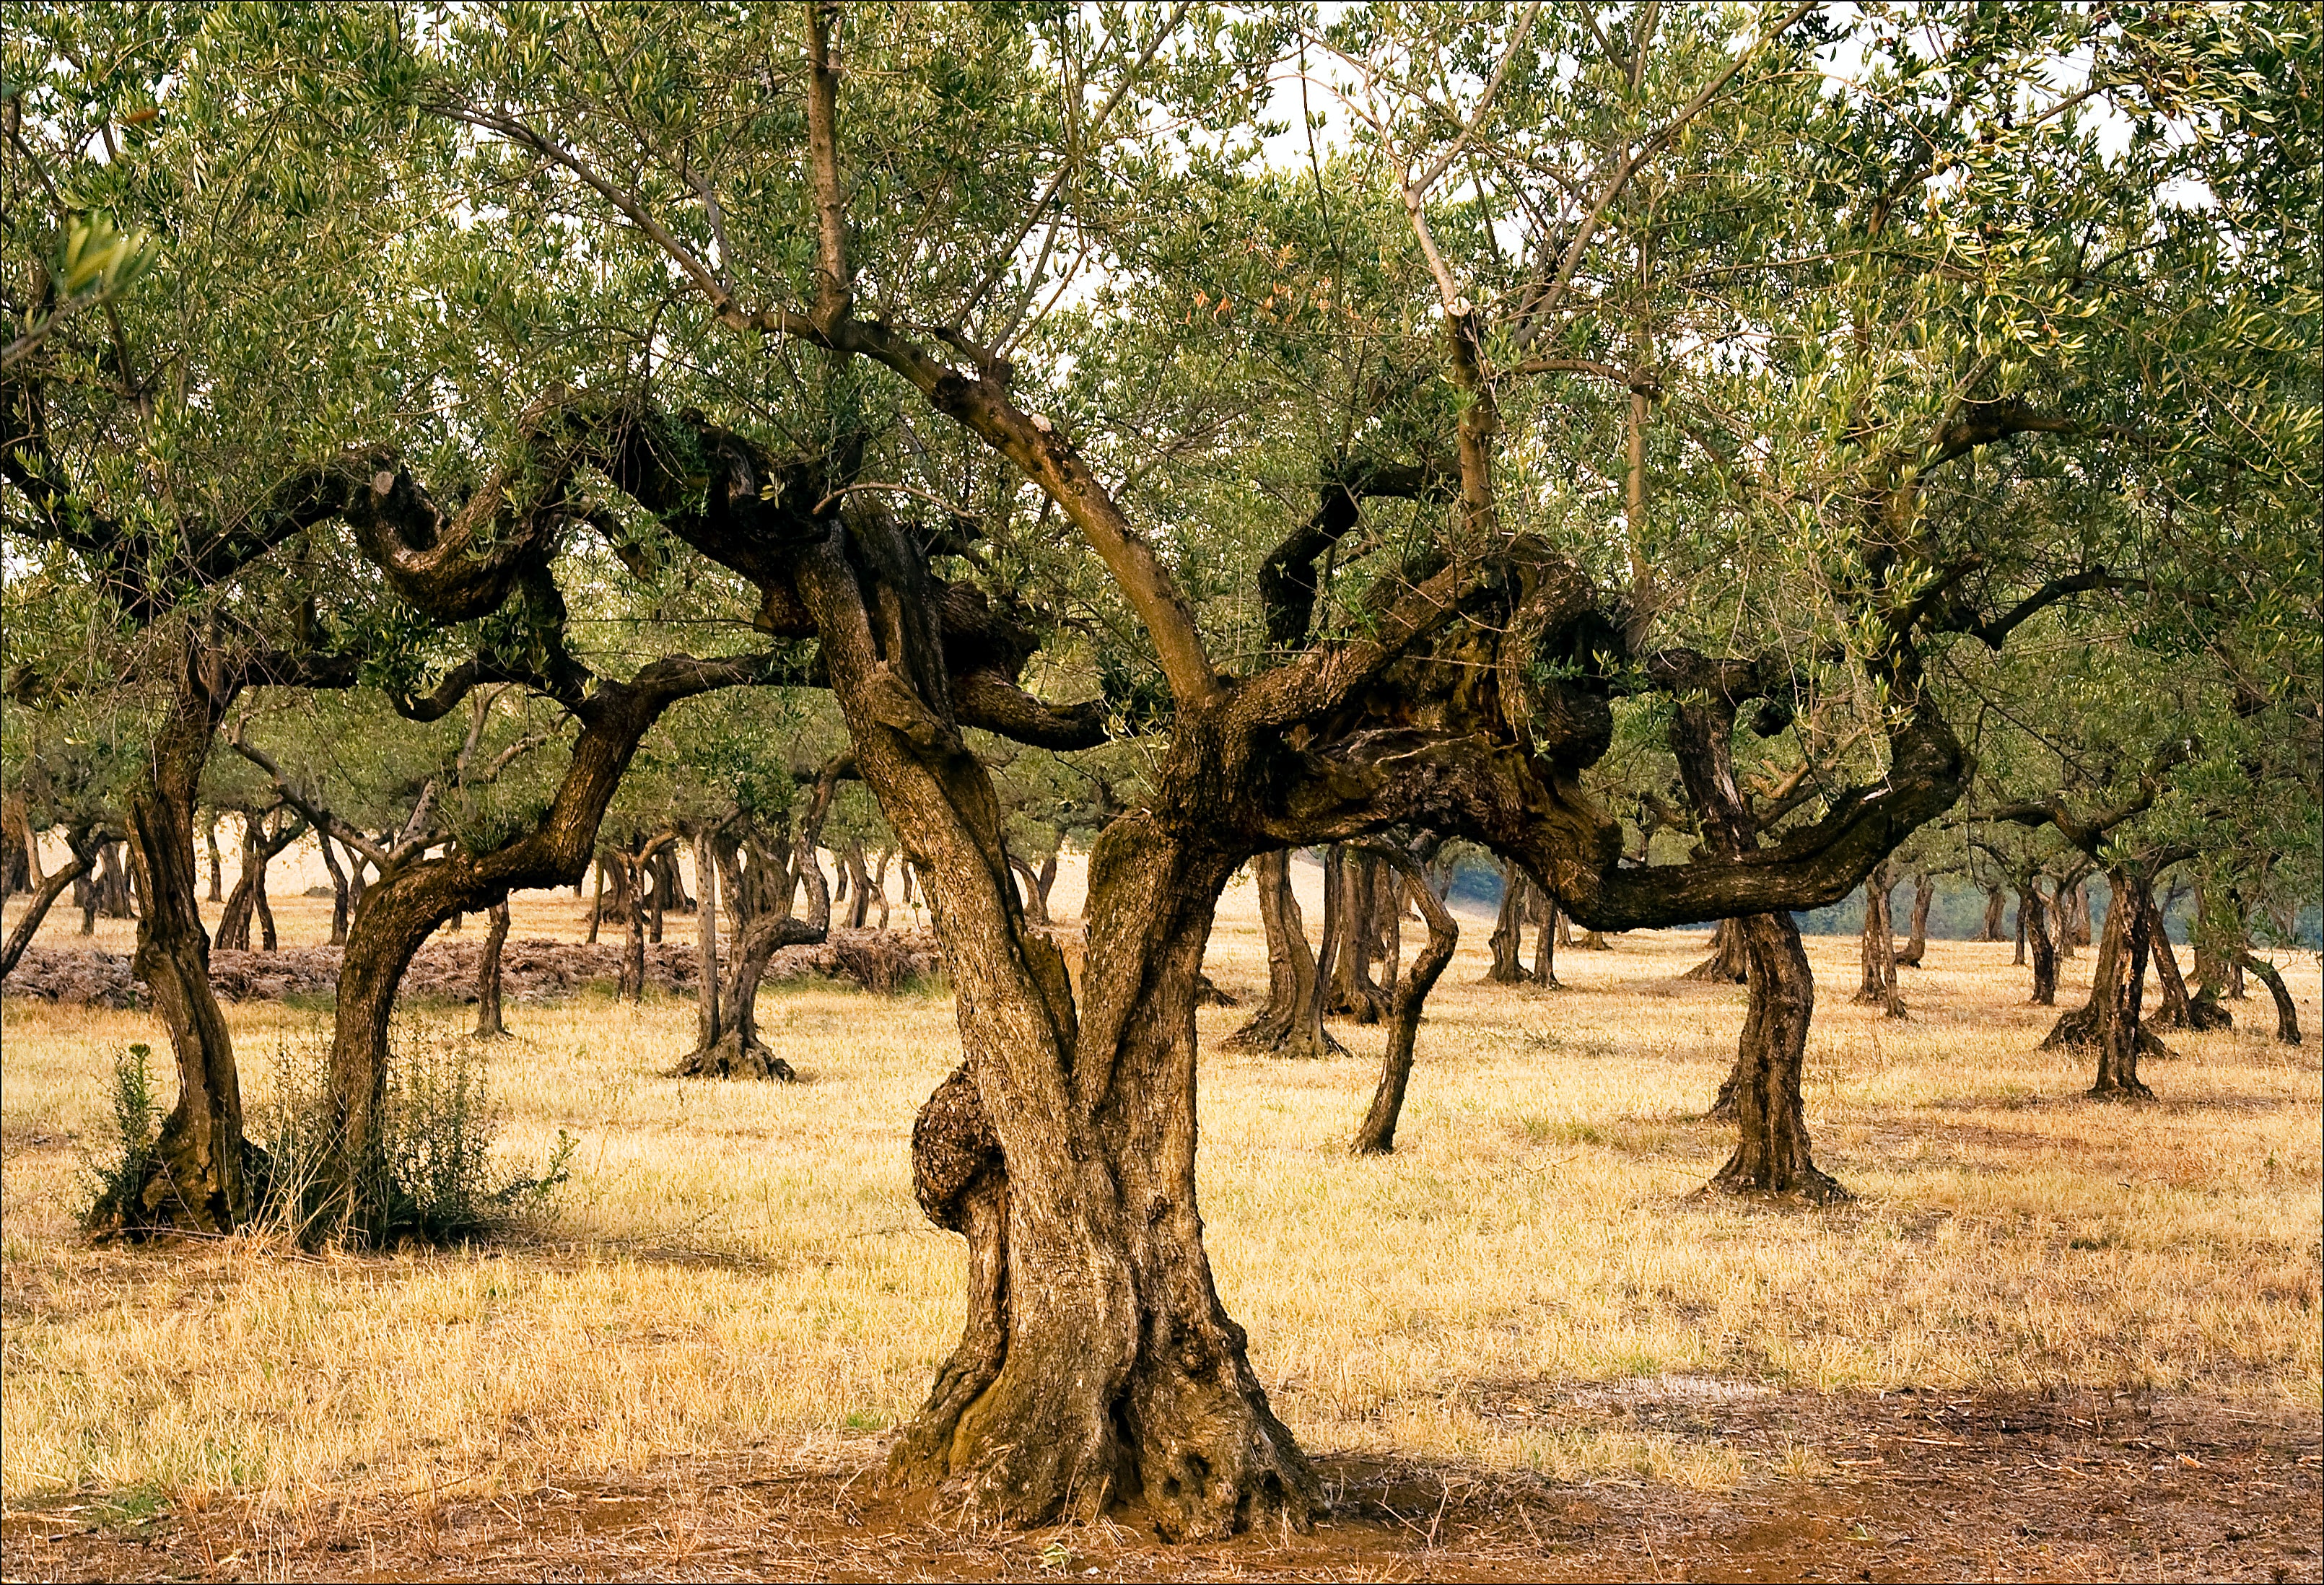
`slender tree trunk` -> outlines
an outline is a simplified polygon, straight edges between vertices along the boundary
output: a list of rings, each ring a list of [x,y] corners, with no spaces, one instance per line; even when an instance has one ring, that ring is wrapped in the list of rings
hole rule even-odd
[[[1747,981],[1748,957],[1739,921],[1730,918],[1718,922],[1711,945],[1711,955],[1702,963],[1683,973],[1680,978],[1684,981],[1726,984],[1741,984]]]
[[[1019,881],[1024,906],[1030,919],[1035,923],[1046,926],[1051,922],[1047,914],[1046,895],[1038,883],[1035,870],[1027,861],[1012,855],[1009,863]]]
[[[711,831],[698,831],[695,839],[697,914],[698,1027],[697,1049],[715,1048],[722,1033],[719,1003],[719,949],[715,893],[717,868]]]
[[[2072,960],[2077,954],[2071,914],[2075,887],[2061,880],[2053,878],[2049,903],[2049,912],[2057,956],[2061,962]]]
[[[1925,956],[1927,938],[1927,923],[1934,894],[1934,880],[1924,872],[1914,875],[1914,894],[1909,938],[1905,949],[1895,955],[1895,962],[1900,966],[1921,967]]]
[[[318,833],[318,847],[333,888],[333,909],[328,945],[340,946],[345,943],[350,915],[349,889],[346,876],[337,856],[332,838],[326,833]]]
[[[223,901],[222,880],[222,859],[217,839],[218,817],[214,814],[205,826],[205,840],[208,862],[208,877],[206,900],[215,903]]]
[[[1711,1181],[1711,1187],[1724,1192],[1792,1196],[1820,1203],[1848,1197],[1837,1181],[1814,1166],[1805,1124],[1802,1083],[1804,1046],[1813,1009],[1813,979],[1798,931],[1789,914],[1748,916],[1741,918],[1748,960],[1749,1004],[1740,1040],[1732,1105],[1739,1133],[1738,1149]]]
[[[257,856],[262,838],[257,816],[244,813],[240,876],[224,903],[216,945],[220,951],[250,951],[250,929],[254,909],[256,879],[263,862]]]
[[[1451,959],[1458,943],[1457,923],[1417,862],[1398,851],[1382,859],[1400,878],[1399,890],[1407,887],[1423,909],[1429,933],[1427,943],[1416,957],[1410,972],[1401,978],[1392,997],[1381,1077],[1370,1108],[1352,1142],[1351,1152],[1360,1155],[1388,1154],[1394,1147],[1394,1139],[1414,1061],[1417,1029],[1425,999]]]
[[[861,929],[865,926],[870,908],[871,881],[860,839],[849,837],[841,856],[850,885],[848,923],[850,927]],[[1042,922],[1047,923],[1046,908],[1040,906],[1045,900],[1036,888],[1031,899]]]
[[[56,899],[78,880],[86,876],[95,862],[95,843],[92,840],[69,833],[69,843],[72,851],[71,862],[40,883],[34,890],[27,908],[0,953],[0,981],[14,971]]]
[[[478,986],[478,1014],[475,1035],[477,1038],[502,1037],[507,1035],[503,1016],[503,952],[511,924],[509,905],[504,898],[488,908],[488,931],[480,961]]]
[[[2298,1046],[2301,1042],[2296,1004],[2279,970],[2268,961],[2258,957],[2246,949],[2240,954],[2240,963],[2260,979],[2269,991],[2277,1014],[2277,1039],[2282,1043]]]
[[[275,923],[269,902],[266,881],[267,866],[275,849],[263,853],[254,872],[252,901],[261,929],[261,952],[272,953],[279,949],[279,940]]]
[[[878,853],[872,879],[873,895],[873,906],[878,909],[878,918],[875,928],[884,931],[890,927],[890,906],[885,889],[888,872],[894,857],[893,850],[883,848]]]
[[[2152,1022],[2158,1027],[2212,1030],[2231,1027],[2231,1017],[2213,1000],[2192,996],[2179,967],[2167,931],[2165,909],[2154,904],[2150,895],[2146,900],[2149,916],[2147,923],[2154,964],[2162,993],[2162,1005]]]
[[[2047,910],[2037,877],[2028,880],[2019,892],[2019,922],[2022,941],[2031,946],[2033,975],[2032,1005],[2054,1006],[2056,1000],[2058,959],[2046,918]]]
[[[645,961],[647,895],[649,888],[640,862],[635,856],[624,855],[623,872],[628,883],[625,899],[628,905],[627,942],[622,987],[634,1002],[641,1002],[646,977]]]
[[[604,909],[605,874],[607,866],[604,856],[601,851],[594,862],[595,884],[586,937],[586,942],[593,945],[597,942]]]
[[[2013,966],[2024,966],[2027,962],[2027,929],[2026,926],[2027,906],[2024,900],[2027,893],[2026,889],[2019,889],[2020,902],[2015,919]]]

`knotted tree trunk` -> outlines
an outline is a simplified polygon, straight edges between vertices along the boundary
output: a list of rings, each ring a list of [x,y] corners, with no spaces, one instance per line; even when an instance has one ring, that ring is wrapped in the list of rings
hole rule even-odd
[[[1377,946],[1378,878],[1381,862],[1369,852],[1359,851],[1351,861],[1343,858],[1341,871],[1342,889],[1337,910],[1337,943],[1327,1012],[1349,1018],[1360,1026],[1379,1023],[1388,1009],[1388,999],[1372,976],[1371,965]]]
[[[1976,941],[1982,943],[1997,943],[2003,940],[2006,909],[2006,897],[2003,888],[1996,886],[1987,889],[1984,911]]]
[[[264,1156],[244,1139],[241,1097],[231,1036],[208,973],[209,941],[202,926],[195,862],[195,814],[201,776],[220,721],[242,686],[237,668],[189,640],[167,712],[152,742],[150,769],[128,801],[132,858],[140,874],[144,901],[134,967],[170,1036],[178,1070],[180,1097],[161,1129],[147,1176],[93,1206],[88,1224],[98,1235],[133,1235],[167,1226],[213,1234],[230,1232],[248,1220],[261,1189]]]

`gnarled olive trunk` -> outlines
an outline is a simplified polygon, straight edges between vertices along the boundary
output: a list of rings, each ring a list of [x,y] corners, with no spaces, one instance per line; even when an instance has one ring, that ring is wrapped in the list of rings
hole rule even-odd
[[[1997,943],[2003,940],[2006,911],[2006,896],[2003,888],[1997,886],[1987,888],[1984,911],[1978,932],[1974,939],[1980,943]]]
[[[1738,920],[1728,919],[1718,922],[1711,946],[1711,956],[1679,976],[1683,981],[1728,984],[1742,984],[1747,981],[1748,958]]]
[[[2107,873],[2111,899],[2098,947],[2091,994],[2085,1006],[2061,1016],[2043,1043],[2043,1048],[2096,1048],[2098,1061],[2097,1078],[2089,1094],[2098,1099],[2152,1099],[2152,1092],[2138,1076],[2139,1056],[2171,1055],[2142,1020],[2144,984],[2151,946],[2151,902],[2143,879],[2122,868]]]
[[[2047,919],[2048,910],[2037,878],[2028,881],[2019,891],[2019,920],[2023,944],[2030,945],[2033,973],[2032,1005],[2054,1006],[2056,999],[2058,957]]]
[[[328,945],[344,945],[351,913],[349,888],[346,875],[336,854],[334,841],[327,833],[318,833],[318,847],[333,888],[333,909]]]
[[[1428,929],[1428,940],[1393,991],[1380,1082],[1351,1145],[1351,1153],[1360,1155],[1390,1153],[1414,1061],[1417,1029],[1425,999],[1452,955],[1458,942],[1457,923],[1417,862],[1399,852],[1387,854],[1382,862],[1397,871],[1402,885],[1421,906]]]
[[[2296,1004],[2280,972],[2273,964],[2245,950],[2239,955],[2239,965],[2247,968],[2265,984],[2273,999],[2277,1015],[2277,1039],[2282,1043],[2297,1046],[2301,1042]]]
[[[93,1233],[134,1235],[150,1228],[175,1228],[207,1233],[228,1233],[250,1219],[263,1157],[244,1141],[238,1075],[230,1033],[208,973],[209,940],[201,923],[195,858],[195,815],[200,779],[219,723],[239,690],[238,677],[215,657],[189,645],[166,713],[151,747],[151,769],[128,801],[131,849],[143,900],[134,969],[169,1033],[178,1070],[179,1099],[162,1124],[146,1178],[91,1209],[89,1226]]]
[[[1489,963],[1483,984],[1513,984],[1524,982],[1526,976],[1521,959],[1522,938],[1527,880],[1514,861],[1502,861],[1502,890],[1495,925],[1488,942]]]
[[[1907,1011],[1899,993],[1889,893],[1893,880],[1886,863],[1875,868],[1864,885],[1865,910],[1860,943],[1861,976],[1858,989],[1852,1000],[1856,1004],[1880,1006],[1887,1018],[1904,1018]]]
[[[1804,1117],[1802,1081],[1804,1046],[1814,1006],[1813,977],[1796,926],[1788,914],[1747,916],[1738,919],[1748,957],[1749,1004],[1739,1043],[1730,1099],[1740,1138],[1734,1154],[1711,1182],[1720,1191],[1789,1196],[1822,1203],[1846,1197],[1846,1190],[1813,1164]]]
[[[491,905],[488,910],[489,929],[479,963],[477,1022],[474,1033],[476,1038],[503,1037],[507,1035],[503,1015],[503,952],[512,922],[506,898]]]
[[[1269,956],[1269,995],[1261,1010],[1223,1043],[1227,1048],[1309,1059],[1344,1054],[1344,1048],[1323,1027],[1323,967],[1305,938],[1303,916],[1291,880],[1289,853],[1279,850],[1260,855],[1252,862]],[[1325,937],[1328,954],[1331,924],[1328,892]]]
[[[1934,894],[1933,878],[1923,872],[1914,875],[1914,895],[1909,936],[1906,946],[1895,954],[1895,960],[1898,966],[1920,967],[1924,960],[1927,942],[1927,923]]]
[[[2212,999],[2192,996],[2179,966],[2168,933],[2163,908],[2154,903],[2150,894],[2146,897],[2147,922],[2153,961],[2162,993],[2162,1004],[2152,1022],[2156,1027],[2193,1029],[2200,1032],[2232,1027],[2232,1017]]]
[[[1325,1005],[1327,1013],[1349,1018],[1360,1026],[1379,1023],[1388,1009],[1388,999],[1373,977],[1371,967],[1378,944],[1377,921],[1378,908],[1377,885],[1380,861],[1369,852],[1358,852],[1351,860],[1343,856],[1340,870],[1341,891],[1337,902],[1337,940],[1330,986]]]
[[[1554,959],[1561,910],[1555,899],[1536,886],[1533,892],[1536,908],[1535,960],[1530,980],[1536,986],[1552,989],[1561,988],[1555,973]]]

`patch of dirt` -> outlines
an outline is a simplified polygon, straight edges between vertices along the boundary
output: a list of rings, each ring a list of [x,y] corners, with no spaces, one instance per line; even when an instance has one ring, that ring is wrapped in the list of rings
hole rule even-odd
[[[1579,1485],[1458,1467],[1346,1456],[1318,1461],[1333,1507],[1309,1534],[1252,1534],[1228,1543],[1163,1545],[1128,1512],[1103,1525],[1026,1533],[966,1531],[878,1490],[874,1444],[853,1464],[810,1471],[743,1461],[671,1467],[631,1481],[564,1482],[519,1496],[427,1494],[291,1519],[221,1505],[202,1512],[154,1511],[148,1502],[79,1497],[0,1517],[0,1551],[11,1579],[272,1578],[356,1580],[882,1579],[1886,1580],[1927,1578],[2315,1580],[2321,1574],[2319,1425],[2310,1413],[2210,1396],[1901,1393],[1823,1396],[1713,1378],[1674,1378],[1616,1385],[1503,1382],[1478,1388],[1482,1412],[1537,1420],[1628,1418],[1677,1434],[1710,1436],[1753,1453],[1763,1478],[1723,1495],[1616,1479]]]
[[[770,982],[816,978],[849,981],[883,994],[941,971],[941,954],[933,930],[840,929],[823,943],[781,948],[773,954],[765,978]],[[94,948],[30,946],[6,982],[5,994],[70,1005],[142,1009],[148,1004],[146,987],[133,976],[130,955]],[[580,944],[534,939],[507,941],[503,956],[503,996],[512,1001],[537,1003],[569,1000],[593,983],[614,984],[620,977],[626,943]],[[336,995],[342,949],[322,945],[266,953],[212,951],[209,978],[222,1000],[234,1002]],[[433,939],[420,948],[405,974],[399,999],[475,1003],[484,932],[476,930],[470,940]],[[697,994],[697,949],[690,943],[663,942],[645,948],[647,980],[664,992],[689,1000]]]

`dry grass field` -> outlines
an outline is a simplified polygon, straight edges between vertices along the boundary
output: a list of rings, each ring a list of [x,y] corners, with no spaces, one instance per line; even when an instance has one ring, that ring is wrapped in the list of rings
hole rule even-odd
[[[73,1231],[115,1054],[161,1035],[147,1016],[6,1000],[0,1204],[6,1574],[419,1577],[1206,1575],[1484,1578],[1809,1574],[2315,1578],[2319,1566],[2319,1008],[2315,959],[2293,969],[2307,1045],[2276,1046],[2265,1000],[2241,1005],[2235,1033],[2174,1036],[2150,1107],[2087,1103],[2088,1063],[2034,1050],[2047,1022],[2003,947],[1933,943],[1899,1025],[1847,1005],[1855,943],[1811,940],[1821,991],[1806,1092],[1820,1158],[1858,1198],[1812,1213],[1696,1197],[1728,1144],[1700,1115],[1731,1056],[1744,992],[1679,984],[1705,933],[1646,933],[1560,959],[1560,991],[1480,988],[1486,922],[1473,921],[1433,1001],[1397,1154],[1361,1162],[1344,1154],[1374,1080],[1379,1034],[1343,1027],[1353,1059],[1298,1064],[1216,1053],[1240,1011],[1204,1012],[1204,1199],[1220,1285],[1281,1411],[1343,1501],[1315,1534],[1174,1553],[1125,1527],[1030,1536],[962,1533],[875,1494],[884,1434],[913,1408],[959,1324],[962,1245],[924,1222],[910,1195],[908,1139],[914,1110],[958,1058],[948,999],[770,989],[762,1030],[803,1079],[788,1087],[661,1078],[692,1033],[686,1004],[515,1006],[491,1066],[511,1156],[539,1162],[563,1129],[581,1141],[555,1219],[521,1239],[451,1252],[308,1256],[270,1240],[93,1249]],[[253,1110],[263,1110],[274,1054],[323,1037],[324,1013],[256,1003],[231,1008]],[[1248,883],[1228,896],[1208,966],[1230,991],[1263,990],[1264,959]],[[584,905],[546,893],[518,899],[517,936],[575,935]],[[327,901],[278,902],[289,944],[320,939]],[[465,1031],[465,1009],[419,1009],[410,1018]],[[2065,965],[2064,1000],[2083,993],[2089,954]]]

